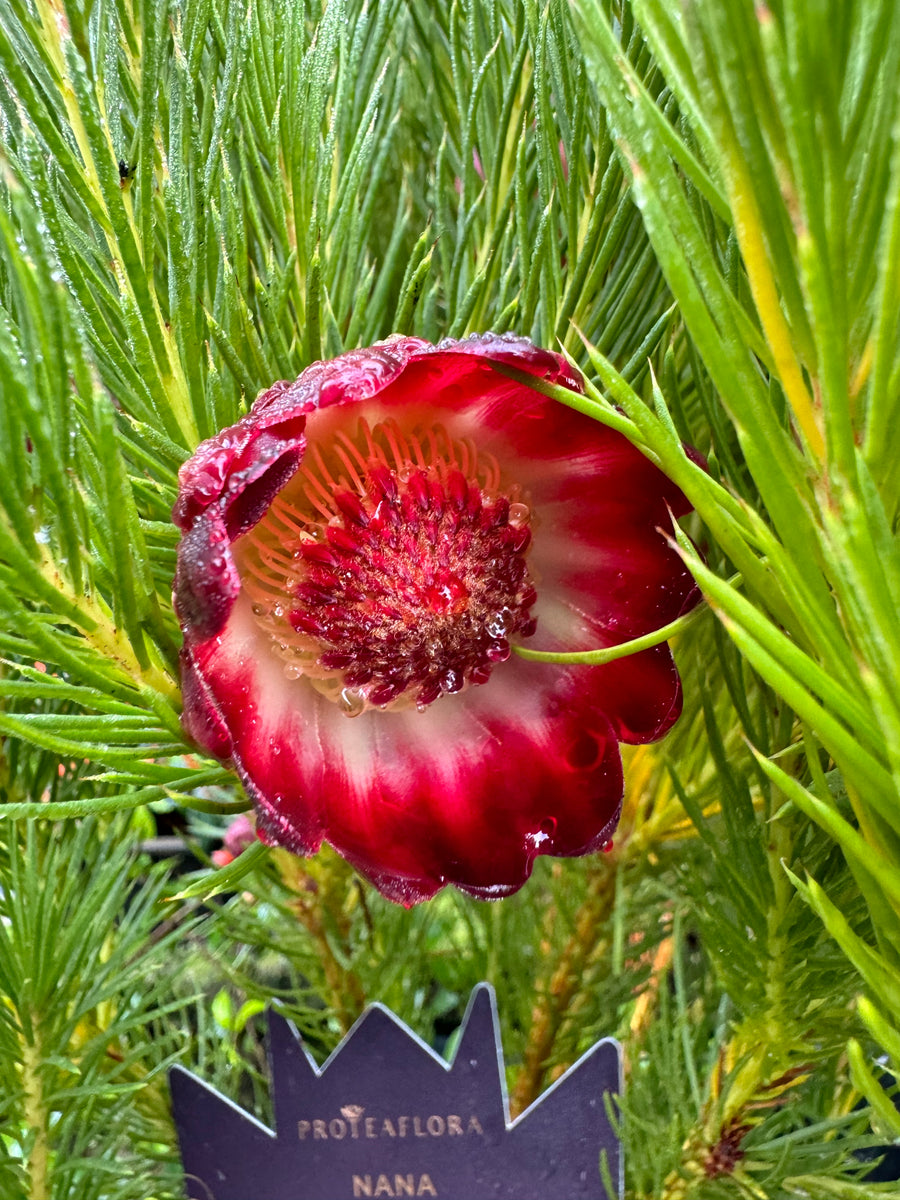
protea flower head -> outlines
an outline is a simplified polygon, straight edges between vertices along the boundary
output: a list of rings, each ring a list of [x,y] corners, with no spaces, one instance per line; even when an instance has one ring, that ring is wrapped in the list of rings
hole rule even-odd
[[[258,835],[302,855],[313,854],[325,838],[390,898],[412,904],[450,883],[480,898],[507,895],[525,883],[536,855],[583,855],[604,846],[615,827],[624,790],[618,742],[649,742],[664,735],[681,711],[680,681],[666,645],[599,667],[525,661],[510,651],[518,641],[546,650],[588,650],[642,636],[670,621],[693,602],[695,587],[664,533],[689,507],[679,490],[619,434],[495,370],[500,363],[579,391],[582,381],[562,358],[511,336],[485,335],[436,345],[403,336],[311,366],[294,382],[277,383],[258,398],[248,416],[203,444],[183,467],[174,519],[182,530],[174,598],[183,633],[184,728],[207,753],[233,764],[256,808]]]

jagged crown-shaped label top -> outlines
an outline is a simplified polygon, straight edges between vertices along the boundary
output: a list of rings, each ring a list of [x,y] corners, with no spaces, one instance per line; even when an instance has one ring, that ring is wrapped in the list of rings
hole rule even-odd
[[[276,1131],[271,1131],[190,1073],[175,1067],[170,1082],[190,1200],[358,1200],[362,1198],[435,1197],[444,1200],[606,1200],[599,1167],[604,1151],[612,1180],[620,1180],[619,1146],[607,1115],[604,1095],[620,1090],[620,1048],[612,1038],[599,1041],[519,1118],[509,1121],[502,1050],[493,991],[486,983],[473,990],[453,1063],[445,1062],[383,1006],[372,1005],[319,1070],[292,1025],[274,1014],[269,1014],[269,1049]]]

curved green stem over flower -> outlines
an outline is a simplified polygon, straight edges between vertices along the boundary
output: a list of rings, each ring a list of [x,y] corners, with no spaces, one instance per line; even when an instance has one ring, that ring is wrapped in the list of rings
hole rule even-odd
[[[571,664],[600,665],[620,659],[664,643],[681,633],[693,623],[704,609],[695,609],[690,612],[643,636],[612,646],[589,651],[560,652],[540,651],[517,645],[513,650],[522,658],[537,661]]]

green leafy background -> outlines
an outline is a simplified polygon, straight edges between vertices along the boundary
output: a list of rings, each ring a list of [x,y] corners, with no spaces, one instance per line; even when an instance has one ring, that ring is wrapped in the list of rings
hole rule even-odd
[[[621,1036],[627,1065],[622,1128],[628,1197],[867,1197],[900,1189],[865,1178],[874,1148],[900,1137],[891,1091],[900,1061],[900,550],[900,8],[891,0],[572,0],[331,0],[0,0],[0,1191],[9,1200],[176,1197],[181,1185],[163,1072],[177,1058],[266,1119],[261,1007],[276,999],[324,1055],[370,1000],[381,1000],[448,1054],[471,985],[488,977],[498,990],[513,1107],[521,1111],[599,1035]],[[319,359],[397,332],[437,338],[514,329],[568,353],[589,379],[586,397],[550,392],[620,430],[678,482],[694,505],[680,544],[709,604],[675,632],[687,703],[683,720],[664,744],[631,753],[625,814],[613,853],[586,862],[540,862],[526,890],[495,906],[447,893],[409,913],[384,902],[329,853],[311,862],[255,847],[219,871],[208,857],[244,800],[231,774],[183,743],[171,588],[178,534],[170,520],[178,469],[199,441],[245,413],[259,390]],[[684,455],[685,441],[708,456],[708,472]]]

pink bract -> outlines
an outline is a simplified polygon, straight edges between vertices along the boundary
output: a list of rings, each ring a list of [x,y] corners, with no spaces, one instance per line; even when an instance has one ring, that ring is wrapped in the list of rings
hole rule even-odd
[[[206,752],[233,765],[255,806],[260,837],[308,856],[326,839],[388,897],[411,905],[450,883],[483,899],[510,894],[526,882],[536,855],[579,856],[601,848],[616,828],[623,788],[618,742],[641,743],[661,738],[681,712],[680,681],[665,644],[604,666],[567,666],[524,660],[510,652],[512,640],[544,650],[579,650],[614,645],[651,632],[683,613],[697,599],[693,581],[664,535],[689,506],[680,491],[621,435],[501,373],[502,364],[580,392],[581,380],[561,357],[512,336],[485,335],[435,345],[404,336],[318,364],[262,393],[246,418],[202,444],[182,469],[174,519],[182,531],[174,599],[184,633],[182,664],[185,730]]]
[[[229,865],[246,849],[256,841],[257,835],[255,826],[251,818],[246,814],[241,814],[232,821],[224,832],[222,847],[213,851],[210,856],[211,860],[216,867],[223,867]]]

